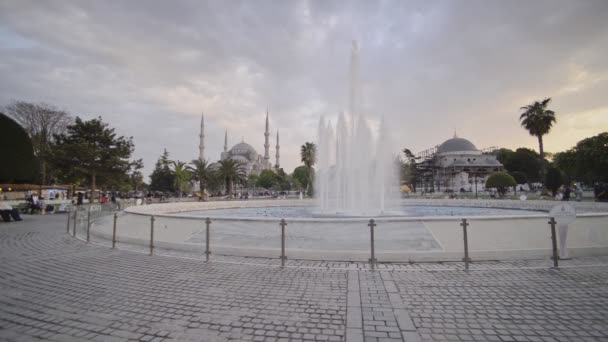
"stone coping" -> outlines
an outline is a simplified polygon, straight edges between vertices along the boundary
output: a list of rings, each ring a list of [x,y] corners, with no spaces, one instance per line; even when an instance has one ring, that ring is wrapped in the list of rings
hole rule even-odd
[[[465,219],[472,220],[514,220],[536,218],[546,218],[549,209],[562,202],[556,201],[537,200],[531,201],[501,200],[442,199],[403,199],[402,204],[409,205],[443,206],[511,209],[532,210],[539,211],[539,214],[505,215],[477,216],[432,216],[410,217],[371,217],[376,221],[382,222],[405,221],[448,221]],[[188,212],[218,209],[294,206],[314,206],[317,202],[311,199],[299,200],[276,200],[217,201],[209,202],[183,202],[156,204],[128,207],[125,212],[132,214],[180,219],[203,220],[204,216],[188,214]],[[576,208],[579,217],[598,217],[608,216],[608,203],[590,202],[568,202]],[[288,221],[295,222],[357,222],[368,221],[370,217],[327,218],[322,216],[315,218],[289,218]],[[257,221],[266,222],[280,220],[276,217],[246,217],[208,216],[212,219],[228,221]]]

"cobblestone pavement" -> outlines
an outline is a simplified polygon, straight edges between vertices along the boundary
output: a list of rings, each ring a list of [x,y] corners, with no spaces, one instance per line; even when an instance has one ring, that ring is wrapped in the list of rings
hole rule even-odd
[[[460,263],[426,264],[380,264],[375,272],[365,264],[289,260],[286,269],[278,267],[278,260],[216,256],[207,264],[201,259],[160,256],[117,250],[76,240],[65,233],[65,215],[27,216],[23,222],[0,225],[0,341],[50,340],[55,341],[122,341],[129,340],[150,341],[173,340],[204,341],[563,341],[608,341],[608,257],[582,258],[564,262],[565,268],[551,269],[547,260],[473,263],[471,271],[464,272]]]

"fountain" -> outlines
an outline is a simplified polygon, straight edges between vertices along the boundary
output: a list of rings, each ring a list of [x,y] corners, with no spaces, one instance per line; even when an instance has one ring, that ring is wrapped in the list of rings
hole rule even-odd
[[[382,261],[438,261],[462,259],[462,219],[468,219],[471,255],[474,260],[503,258],[542,257],[549,255],[547,235],[547,211],[555,205],[554,201],[418,199],[398,200],[399,188],[390,148],[398,145],[390,143],[387,132],[389,123],[375,117],[366,116],[360,103],[359,56],[357,45],[353,43],[350,68],[349,109],[337,117],[336,124],[321,117],[318,125],[316,191],[316,204],[300,195],[298,199],[239,201],[180,202],[130,207],[119,215],[96,218],[87,226],[80,220],[79,236],[90,236],[93,242],[114,246],[114,233],[120,247],[139,251],[153,247],[158,251],[164,249],[171,255],[174,251],[191,253],[199,258],[206,243],[213,251],[213,256],[231,255],[277,258],[283,242],[287,247],[287,256],[292,259],[362,261],[370,259],[370,218],[374,220],[374,257]],[[608,235],[602,230],[606,225],[608,206],[591,202],[574,202],[578,217],[569,233],[571,241],[578,241],[574,255],[608,253]],[[287,226],[278,223],[287,220]]]
[[[317,171],[316,181],[317,195],[321,215],[374,216],[386,214],[389,204],[387,199],[396,199],[397,192],[389,190],[398,188],[397,175],[389,148],[385,123],[382,119],[375,138],[370,125],[370,120],[360,108],[359,59],[359,51],[356,41],[353,41],[350,66],[349,110],[347,114],[340,112],[335,128],[329,120],[326,124],[324,117],[319,120],[317,150]]]

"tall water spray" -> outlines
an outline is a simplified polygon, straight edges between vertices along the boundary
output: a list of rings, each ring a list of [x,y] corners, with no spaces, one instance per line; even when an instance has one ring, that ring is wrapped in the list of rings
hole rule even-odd
[[[385,213],[389,205],[388,198],[394,197],[398,185],[395,181],[394,163],[389,148],[387,132],[384,120],[381,121],[375,138],[370,127],[370,121],[360,109],[359,52],[356,42],[353,42],[350,65],[349,109],[347,113],[340,113],[335,128],[330,121],[326,122],[323,117],[319,120],[317,151],[317,173],[316,178],[317,196],[322,214],[368,215]]]

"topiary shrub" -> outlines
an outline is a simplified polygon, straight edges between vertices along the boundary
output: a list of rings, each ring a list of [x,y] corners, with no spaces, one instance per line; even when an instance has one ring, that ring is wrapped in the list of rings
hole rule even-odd
[[[38,172],[38,164],[34,156],[31,140],[25,130],[15,121],[2,113],[0,113],[0,166],[0,183],[29,183],[34,181]]]
[[[517,183],[513,177],[509,174],[505,172],[498,172],[489,176],[484,187],[489,188],[495,188],[500,196],[500,197],[504,197],[505,194],[508,188],[517,185]]]

